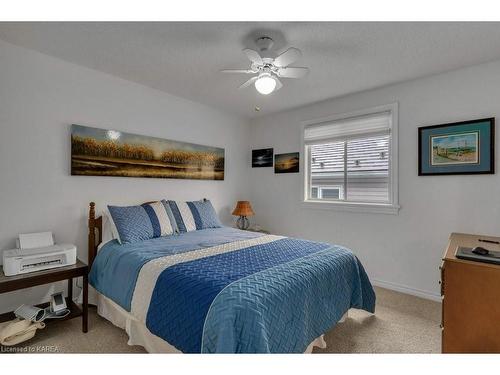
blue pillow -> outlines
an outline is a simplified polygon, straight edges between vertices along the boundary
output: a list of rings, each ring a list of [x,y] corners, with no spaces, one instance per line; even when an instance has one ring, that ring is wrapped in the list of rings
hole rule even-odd
[[[145,209],[141,206],[129,206],[125,207],[111,206],[107,206],[118,233],[120,242],[123,243],[129,243],[141,241],[153,238],[153,226]]]
[[[189,202],[169,201],[164,203],[171,209],[179,233],[210,228],[216,228],[223,227],[210,201],[205,199],[205,200]]]
[[[137,206],[128,206],[124,207],[114,206],[108,206],[108,209],[115,226],[118,233],[120,243],[130,243],[137,242],[163,236],[171,235],[176,232],[176,225],[171,224],[173,216],[170,210],[170,208],[161,202],[154,202]]]
[[[200,221],[198,226],[197,222],[197,229],[218,228],[222,227],[221,223],[214,208],[209,200],[205,199],[201,201],[187,202],[190,207],[196,222],[195,210],[197,211]]]

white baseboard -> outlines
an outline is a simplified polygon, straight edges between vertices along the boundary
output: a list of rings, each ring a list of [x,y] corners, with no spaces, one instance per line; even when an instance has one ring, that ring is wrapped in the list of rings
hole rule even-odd
[[[442,300],[440,295],[431,292],[418,289],[399,284],[380,280],[371,278],[371,281],[373,285],[381,287],[387,289],[415,296],[434,301],[441,302]]]

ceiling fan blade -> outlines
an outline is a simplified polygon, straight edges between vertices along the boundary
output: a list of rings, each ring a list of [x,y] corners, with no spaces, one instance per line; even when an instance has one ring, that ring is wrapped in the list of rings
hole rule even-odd
[[[309,68],[305,67],[283,67],[285,68],[280,68],[277,73],[279,77],[290,78],[301,78],[307,75],[309,71]]]
[[[262,65],[264,64],[262,59],[258,52],[254,50],[250,49],[244,49],[243,51],[247,56],[251,62],[256,64],[258,65]]]
[[[251,78],[245,82],[241,85],[240,84],[239,89],[243,89],[249,86],[253,83],[258,79],[258,76],[255,76]]]
[[[297,48],[291,47],[280,55],[274,59],[274,65],[278,67],[285,67],[298,60],[302,55],[301,51]]]
[[[282,88],[283,86],[283,85],[280,80],[276,77],[273,77],[276,82],[276,86],[274,90],[275,91],[276,91]]]
[[[219,72],[224,73],[235,73],[252,74],[257,73],[257,72],[250,69],[226,69]]]

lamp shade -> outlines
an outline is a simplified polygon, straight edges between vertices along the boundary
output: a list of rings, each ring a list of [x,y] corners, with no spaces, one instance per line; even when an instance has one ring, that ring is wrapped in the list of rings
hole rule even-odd
[[[232,215],[237,216],[252,216],[254,215],[254,211],[253,211],[249,201],[238,201],[236,206],[232,213]]]

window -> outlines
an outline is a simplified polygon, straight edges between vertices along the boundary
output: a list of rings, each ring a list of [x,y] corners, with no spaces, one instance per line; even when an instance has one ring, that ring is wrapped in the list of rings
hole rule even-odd
[[[305,172],[304,189],[304,201],[317,205],[322,203],[328,207],[339,206],[350,209],[392,213],[397,212],[397,105],[389,105],[333,118],[307,123],[304,129]]]

